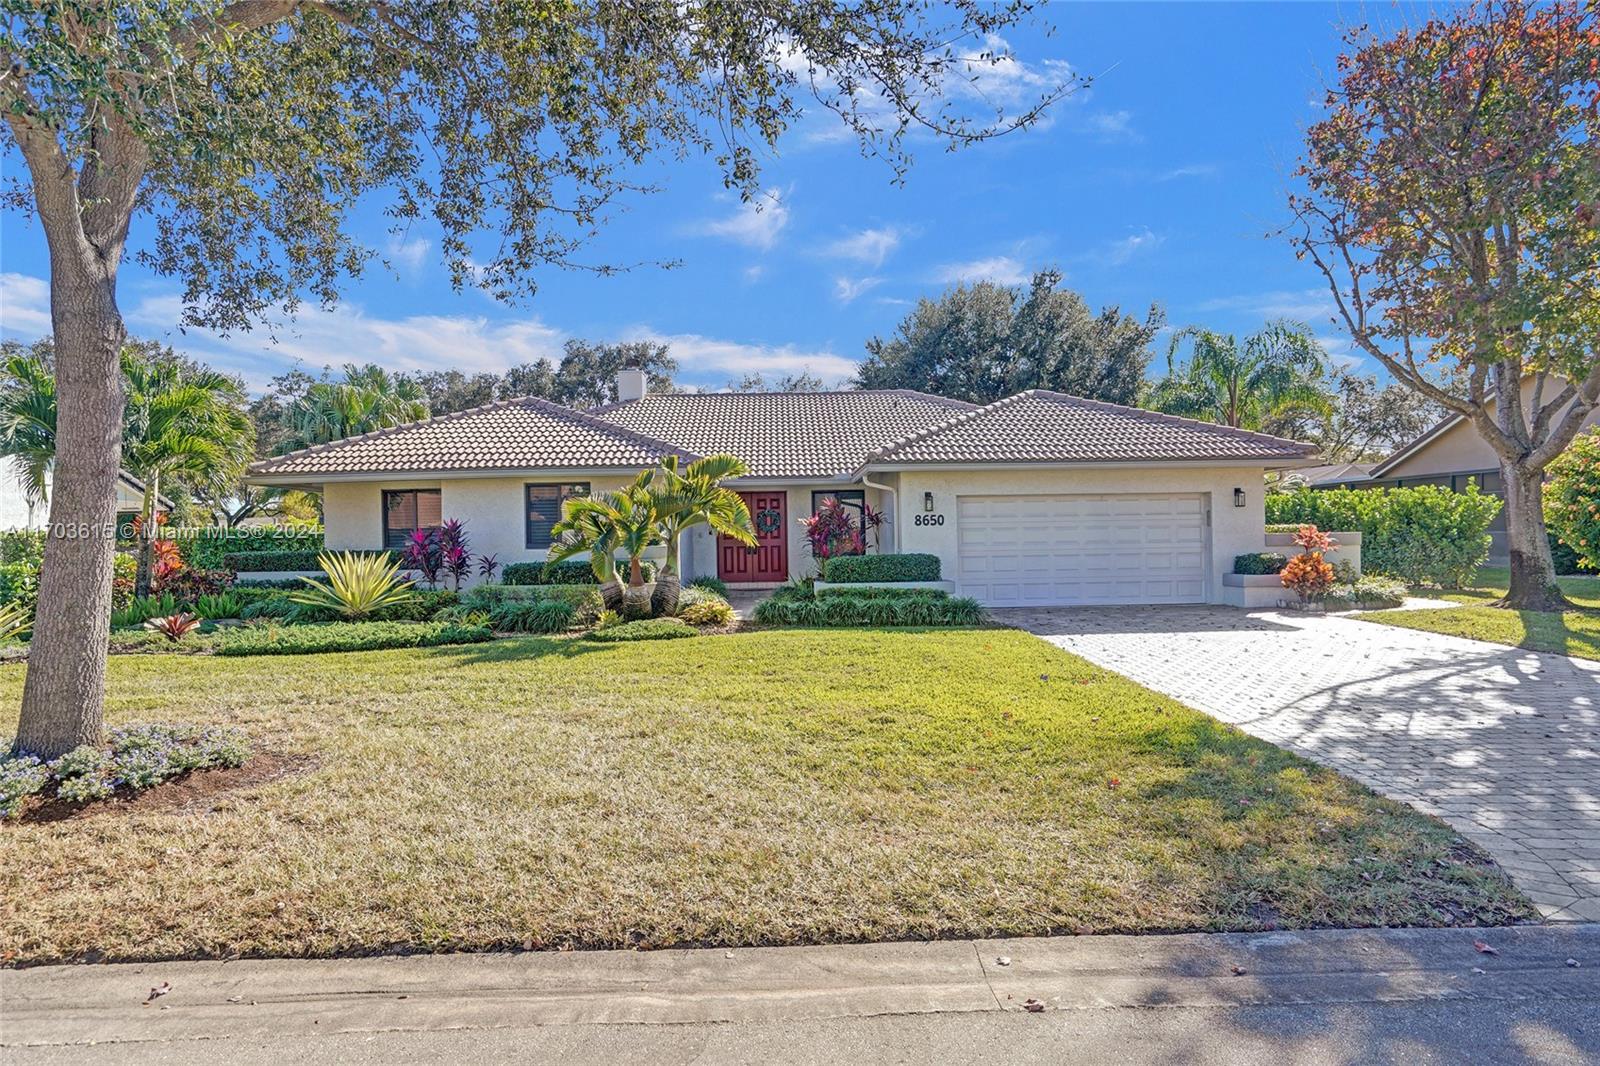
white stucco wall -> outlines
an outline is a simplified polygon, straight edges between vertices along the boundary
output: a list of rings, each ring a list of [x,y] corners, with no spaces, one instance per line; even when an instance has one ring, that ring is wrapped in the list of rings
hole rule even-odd
[[[7,530],[29,529],[43,529],[47,523],[49,511],[48,503],[30,504],[21,478],[9,464],[0,467],[0,529]],[[117,508],[118,512],[135,511],[142,509],[142,496],[119,479],[117,483]],[[47,498],[51,487],[51,475],[46,472],[45,483]]]
[[[900,472],[899,511],[900,551],[925,552],[940,556],[942,577],[958,583],[959,497],[963,495],[1161,493],[1201,493],[1210,497],[1210,566],[1207,599],[1215,603],[1224,602],[1222,576],[1231,571],[1234,556],[1264,549],[1263,469],[1234,467],[1107,468],[995,468],[980,470],[909,470]],[[924,511],[924,492],[933,492],[933,513],[945,516],[944,525],[914,525],[913,518]],[[1245,507],[1234,505],[1234,488],[1245,489]]]

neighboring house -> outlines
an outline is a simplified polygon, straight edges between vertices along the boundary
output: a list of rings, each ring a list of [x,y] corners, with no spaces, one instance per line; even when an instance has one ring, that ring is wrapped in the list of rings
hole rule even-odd
[[[1408,487],[1420,485],[1438,485],[1462,492],[1469,483],[1475,485],[1482,491],[1504,499],[1498,455],[1464,416],[1452,414],[1409,443],[1401,447],[1371,470],[1368,480],[1358,487]],[[1492,563],[1503,564],[1508,556],[1505,533],[1505,513],[1503,508],[1490,525],[1493,542],[1489,559]],[[1523,383],[1524,407],[1531,410],[1531,386],[1533,379],[1530,375]],[[1588,428],[1600,423],[1600,411],[1596,411],[1585,424]]]
[[[21,479],[15,472],[8,469],[0,477],[0,530],[41,529],[46,525],[49,511],[48,503],[35,503],[30,500]],[[119,472],[117,487],[117,525],[119,532],[141,511],[145,485],[125,470]],[[159,511],[169,511],[172,503],[164,497],[159,497],[157,506]],[[51,477],[47,472],[45,480],[46,499],[51,486]]]
[[[1349,462],[1307,467],[1289,472],[1281,480],[1285,487],[1305,486],[1314,489],[1365,487],[1375,463]]]
[[[328,546],[355,549],[402,545],[414,529],[454,517],[465,522],[472,552],[496,554],[501,562],[545,559],[564,499],[618,488],[667,455],[698,456],[729,451],[750,465],[751,474],[735,483],[749,504],[760,542],[753,550],[700,528],[687,535],[682,554],[685,578],[707,574],[753,588],[816,573],[799,522],[829,496],[885,515],[874,551],[933,552],[957,590],[990,605],[1223,602],[1222,581],[1236,555],[1263,548],[1263,471],[1307,465],[1312,446],[1260,434],[1044,391],[1024,392],[982,407],[905,390],[770,394],[645,394],[643,374],[625,370],[618,383],[621,402],[584,413],[526,397],[301,450],[252,465],[251,483],[321,490]]]

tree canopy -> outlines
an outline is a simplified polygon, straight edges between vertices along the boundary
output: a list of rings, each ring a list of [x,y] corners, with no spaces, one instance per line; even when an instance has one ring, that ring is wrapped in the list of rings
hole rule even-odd
[[[1043,388],[1120,404],[1137,403],[1153,338],[1165,321],[1161,310],[1153,304],[1142,320],[1125,314],[1113,306],[1094,313],[1080,294],[1059,287],[1064,278],[1055,270],[1038,271],[1028,286],[1007,286],[988,281],[954,287],[935,300],[922,299],[889,339],[872,338],[856,381],[860,388],[907,388],[983,404],[1025,389]]]
[[[1176,332],[1169,345],[1167,374],[1149,386],[1147,401],[1156,410],[1234,427],[1286,435],[1294,432],[1296,423],[1308,417],[1319,418],[1331,414],[1332,402],[1325,380],[1327,357],[1306,326],[1279,320],[1240,340],[1232,335],[1192,326]],[[1180,362],[1177,355],[1187,349],[1188,357]]]

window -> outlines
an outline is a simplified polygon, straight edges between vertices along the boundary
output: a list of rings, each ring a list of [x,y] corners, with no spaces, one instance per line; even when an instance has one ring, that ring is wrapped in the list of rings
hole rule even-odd
[[[437,489],[417,489],[413,490],[384,490],[383,495],[383,544],[386,549],[403,550],[414,532],[419,529],[437,528],[442,522],[441,492]]]
[[[566,483],[562,484],[526,484],[526,548],[531,549],[548,549],[552,543],[551,529],[562,517],[565,503],[569,498],[589,496],[591,486],[587,483]]]
[[[852,516],[856,530],[864,530],[865,495],[864,490],[856,489],[830,491],[812,491],[812,514],[816,514],[829,499],[836,499]],[[833,553],[839,555],[856,555],[865,554],[864,550],[860,551],[851,551],[840,548]]]

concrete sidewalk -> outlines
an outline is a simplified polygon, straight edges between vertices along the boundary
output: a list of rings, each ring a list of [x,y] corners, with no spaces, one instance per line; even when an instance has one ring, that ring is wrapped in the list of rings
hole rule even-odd
[[[1108,936],[761,949],[427,956],[315,961],[280,960],[41,967],[0,973],[0,1040],[7,1062],[140,1062],[425,1061],[466,1056],[485,1061],[918,1061],[909,1051],[923,1045],[950,1060],[981,1061],[1078,1058],[1096,1040],[1123,1061],[1206,1061],[1208,1046],[1233,1061],[1281,1061],[1284,1054],[1327,1061],[1375,1061],[1408,1047],[1413,1061],[1450,1060],[1479,1039],[1527,1052],[1489,1057],[1493,1061],[1593,1061],[1600,1053],[1600,925],[1573,925],[1494,929],[1331,931],[1129,937]]]

